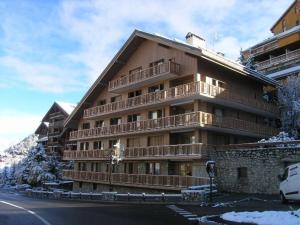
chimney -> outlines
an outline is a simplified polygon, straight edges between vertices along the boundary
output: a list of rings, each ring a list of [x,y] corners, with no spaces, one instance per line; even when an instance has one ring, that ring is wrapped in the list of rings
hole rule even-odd
[[[206,43],[205,39],[202,38],[190,32],[186,35],[186,42],[191,45],[198,48],[206,48]]]

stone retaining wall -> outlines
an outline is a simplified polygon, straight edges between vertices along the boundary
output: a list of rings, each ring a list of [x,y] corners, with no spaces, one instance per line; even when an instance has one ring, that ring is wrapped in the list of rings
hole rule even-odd
[[[157,194],[148,194],[144,193],[140,194],[124,193],[111,192],[93,193],[64,192],[60,191],[38,191],[30,189],[27,189],[25,193],[28,197],[47,199],[55,199],[60,200],[58,199],[73,200],[87,200],[119,202],[133,202],[137,203],[150,202],[158,202],[170,204],[170,203],[189,202],[202,202],[206,201],[206,194],[202,191],[191,191],[185,192],[181,194],[167,194],[163,193]]]
[[[209,156],[216,161],[217,175],[216,180],[219,190],[228,192],[251,193],[274,194],[279,194],[279,184],[278,175],[283,173],[285,167],[290,164],[300,162],[300,147],[277,147],[275,148],[266,148],[248,149],[238,150],[234,149],[226,150],[216,150]]]

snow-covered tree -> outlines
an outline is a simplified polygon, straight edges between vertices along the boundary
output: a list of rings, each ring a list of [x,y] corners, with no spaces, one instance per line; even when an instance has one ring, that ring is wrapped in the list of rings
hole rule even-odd
[[[284,131],[289,133],[295,137],[295,138],[299,138],[300,130],[300,77],[298,76],[291,76],[287,78],[287,79],[278,90],[278,98],[281,108],[281,117],[282,127]]]
[[[33,148],[28,152],[28,156],[22,160],[17,169],[15,174],[19,183],[25,183],[29,184],[33,186],[38,186],[44,182],[53,181],[61,179],[61,172],[64,165],[54,157],[48,156],[45,151],[42,145],[38,145],[38,146]]]

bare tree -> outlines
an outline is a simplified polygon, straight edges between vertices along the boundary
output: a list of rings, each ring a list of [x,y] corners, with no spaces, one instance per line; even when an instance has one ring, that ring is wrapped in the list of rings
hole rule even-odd
[[[289,133],[295,137],[296,138],[298,138],[300,133],[300,76],[291,76],[287,78],[287,79],[278,90],[278,98],[281,109],[281,117],[282,127],[284,131]]]

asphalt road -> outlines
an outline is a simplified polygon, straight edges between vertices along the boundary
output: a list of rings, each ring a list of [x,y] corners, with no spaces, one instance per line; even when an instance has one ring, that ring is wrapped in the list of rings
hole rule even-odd
[[[180,225],[191,224],[188,220],[163,205],[144,205],[122,204],[108,204],[91,202],[69,201],[65,201],[33,199],[14,193],[0,193],[0,225],[136,225]]]

